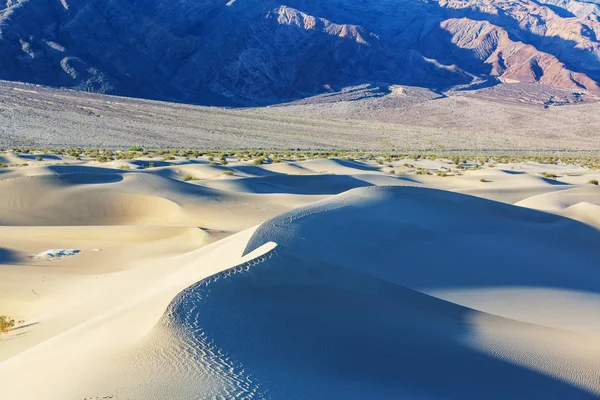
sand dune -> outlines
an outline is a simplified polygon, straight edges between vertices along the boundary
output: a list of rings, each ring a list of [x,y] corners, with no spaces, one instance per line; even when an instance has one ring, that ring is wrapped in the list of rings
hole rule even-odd
[[[600,187],[596,186],[590,186],[586,187],[582,187],[572,188],[563,192],[557,193],[547,193],[528,198],[517,203],[517,205],[532,208],[549,211],[561,211],[571,207],[580,203],[585,203],[600,204]]]
[[[148,160],[127,160],[132,169],[116,169],[116,162],[105,164],[61,158],[68,166],[35,161],[28,167],[10,167],[0,177],[0,313],[25,321],[0,338],[0,387],[5,398],[26,399],[335,399],[594,398],[600,396],[600,271],[598,267],[600,234],[600,192],[587,182],[595,173],[572,166],[551,167],[557,178],[544,178],[547,165],[503,165],[441,176],[417,174],[395,175],[373,161],[331,159],[258,165],[232,160],[227,166],[211,165],[205,160],[177,161],[153,168],[133,169]],[[52,249],[77,249],[71,256],[53,260],[31,257]],[[416,167],[445,171],[448,161],[412,160]],[[185,174],[195,175],[196,180],[183,181]]]
[[[126,172],[100,168],[86,167],[55,167],[48,171],[37,170],[34,175],[27,175],[1,181],[3,192],[8,194],[0,199],[0,224],[5,225],[166,225],[177,226],[194,224],[201,227],[230,230],[239,230],[260,222],[272,214],[261,204],[242,194],[227,193],[165,177],[160,174],[141,172]],[[272,208],[284,212],[287,207],[271,204]],[[90,172],[82,173],[80,168],[91,168]],[[227,213],[228,217],[224,219],[219,214]],[[250,213],[247,207],[253,208]]]

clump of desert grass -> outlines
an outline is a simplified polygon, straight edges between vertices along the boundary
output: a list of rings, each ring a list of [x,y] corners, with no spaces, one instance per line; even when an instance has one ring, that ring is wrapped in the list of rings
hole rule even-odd
[[[7,316],[0,316],[0,334],[8,333],[13,328],[18,325],[22,325],[24,322],[23,320],[15,321],[15,319]]]

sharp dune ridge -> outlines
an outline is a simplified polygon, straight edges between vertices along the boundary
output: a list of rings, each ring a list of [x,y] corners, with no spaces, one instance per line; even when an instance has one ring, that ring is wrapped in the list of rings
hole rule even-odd
[[[105,163],[59,155],[47,158],[10,152],[0,155],[6,162],[25,161],[30,165],[5,167],[0,175],[0,313],[20,322],[0,336],[0,385],[7,398],[32,399],[205,399],[456,398],[595,398],[600,395],[600,318],[600,272],[598,258],[600,190],[592,183],[599,173],[577,165],[528,162],[501,164],[491,159],[478,167],[449,168],[450,160],[406,159],[379,164],[377,159],[314,159],[257,165],[230,156],[227,165],[211,165],[206,155],[194,160],[147,158],[125,160],[130,169],[115,169],[117,161]],[[33,257],[43,253],[59,254],[54,259]],[[444,171],[444,175],[416,174],[422,171]],[[403,174],[390,174],[392,167]]]

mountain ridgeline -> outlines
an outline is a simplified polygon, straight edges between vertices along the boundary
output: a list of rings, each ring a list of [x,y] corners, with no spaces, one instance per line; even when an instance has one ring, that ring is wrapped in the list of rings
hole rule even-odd
[[[0,79],[26,82],[127,96],[211,105],[250,105],[273,104],[297,99],[367,81],[424,87],[438,91],[491,85],[501,82],[533,82],[581,91],[600,92],[600,2],[568,0],[157,0],[5,0],[0,9]]]

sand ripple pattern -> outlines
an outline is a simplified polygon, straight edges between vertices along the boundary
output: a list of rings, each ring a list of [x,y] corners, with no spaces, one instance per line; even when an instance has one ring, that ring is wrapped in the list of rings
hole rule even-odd
[[[260,399],[270,399],[271,397],[256,378],[246,371],[243,364],[230,355],[215,342],[211,334],[203,329],[201,321],[201,307],[211,295],[211,287],[217,282],[229,279],[235,275],[246,273],[272,256],[272,252],[265,255],[212,276],[200,282],[181,293],[173,302],[163,319],[163,323],[175,332],[182,342],[181,348],[176,353],[166,356],[184,368],[197,362],[196,371],[208,372],[218,386],[222,388],[222,393],[214,395],[210,398],[217,400],[236,399],[242,400]],[[181,358],[183,353],[185,358]]]

